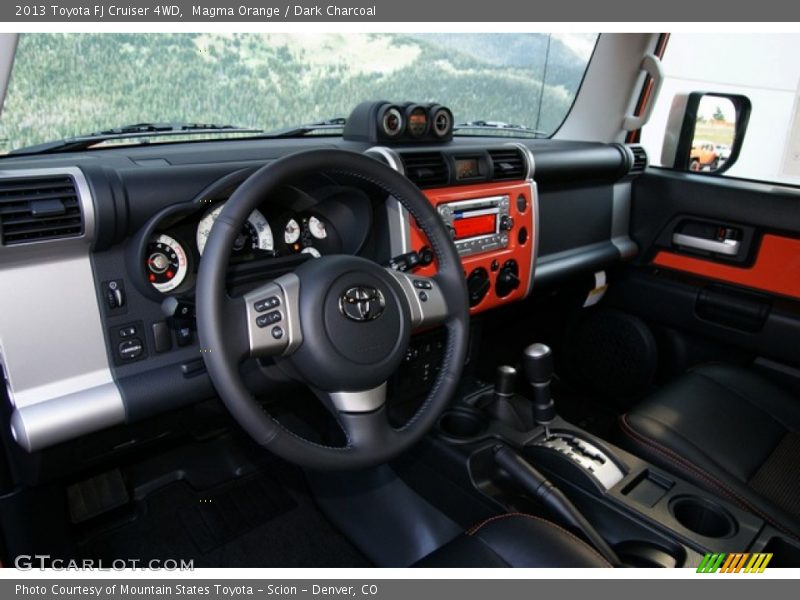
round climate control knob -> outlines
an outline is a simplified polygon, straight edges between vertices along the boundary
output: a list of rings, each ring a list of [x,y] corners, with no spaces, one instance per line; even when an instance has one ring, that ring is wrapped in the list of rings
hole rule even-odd
[[[484,268],[480,267],[472,271],[467,278],[467,286],[470,306],[476,306],[483,300],[490,289],[491,285],[488,272]]]
[[[498,297],[502,298],[507,296],[517,289],[520,285],[519,272],[519,268],[517,262],[513,259],[505,262],[498,273],[495,286],[495,291]]]

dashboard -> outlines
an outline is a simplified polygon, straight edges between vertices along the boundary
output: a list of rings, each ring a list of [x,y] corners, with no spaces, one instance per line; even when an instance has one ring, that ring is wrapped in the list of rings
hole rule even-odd
[[[402,172],[420,188],[450,229],[464,268],[472,314],[476,316],[525,299],[568,278],[630,258],[637,250],[627,233],[631,182],[644,168],[628,145],[495,137],[457,138],[435,143],[375,143],[332,137],[313,136],[299,139],[212,141],[103,149],[49,156],[4,158],[0,164],[0,270],[5,289],[0,299],[0,356],[14,440],[30,453],[116,425],[139,421],[216,396],[202,358],[193,315],[194,287],[203,249],[214,222],[240,184],[258,168],[293,152],[332,147],[367,154]],[[358,255],[379,263],[424,274],[434,273],[437,265],[425,236],[397,200],[366,182],[331,173],[312,173],[261,202],[235,240],[228,271],[229,292],[237,294],[294,269],[303,262],[339,253]],[[255,394],[268,394],[272,384],[269,365],[253,364]]]

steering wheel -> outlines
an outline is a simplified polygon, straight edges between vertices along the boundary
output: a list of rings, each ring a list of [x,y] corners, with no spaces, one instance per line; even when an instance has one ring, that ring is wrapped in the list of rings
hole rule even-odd
[[[414,445],[432,426],[447,405],[461,377],[468,345],[469,321],[466,285],[457,251],[441,219],[419,189],[405,177],[371,157],[347,151],[327,149],[295,153],[258,169],[234,191],[213,225],[200,263],[196,291],[196,317],[203,359],[216,390],[230,413],[257,443],[292,463],[315,469],[357,469],[384,463]],[[226,289],[226,271],[235,238],[250,213],[281,186],[316,173],[348,176],[373,184],[400,201],[427,236],[438,263],[438,273],[430,278],[398,272],[357,256],[331,255],[305,261],[295,270],[242,295],[230,297]],[[245,359],[266,356],[288,363],[287,371],[314,391],[337,420],[347,439],[344,446],[323,445],[294,434],[266,412],[247,389],[238,368]],[[412,331],[441,324],[447,329],[443,363],[420,409],[399,429],[389,423],[386,406],[387,379],[397,370],[408,348]]]

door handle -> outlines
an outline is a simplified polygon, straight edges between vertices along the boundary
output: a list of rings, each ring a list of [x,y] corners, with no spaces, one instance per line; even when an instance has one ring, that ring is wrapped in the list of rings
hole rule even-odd
[[[672,237],[673,244],[687,248],[710,252],[727,256],[737,256],[741,244],[739,240],[732,239],[716,240],[693,236],[680,233],[674,233]]]

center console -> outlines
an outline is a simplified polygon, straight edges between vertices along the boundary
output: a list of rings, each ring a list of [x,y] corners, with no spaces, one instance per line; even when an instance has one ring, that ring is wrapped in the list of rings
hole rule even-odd
[[[498,449],[511,450],[537,474],[559,489],[590,525],[591,531],[611,547],[623,565],[659,567],[698,567],[706,553],[742,553],[775,552],[771,566],[797,566],[800,562],[800,548],[760,518],[573,425],[556,416],[549,390],[549,377],[552,372],[552,358],[537,344],[526,350],[522,363],[534,393],[522,395],[513,393],[515,369],[507,366],[499,367],[495,386],[487,385],[463,396],[439,419],[435,443],[451,461],[464,461],[471,486],[499,512],[537,512],[558,521],[557,513],[537,496],[521,477],[497,462]]]

